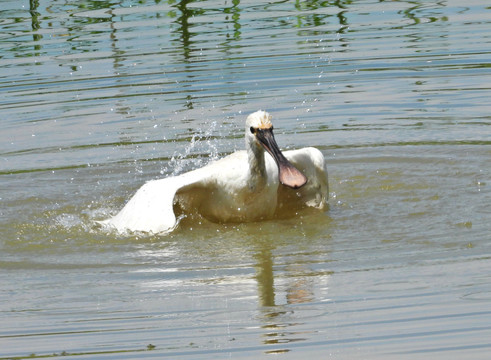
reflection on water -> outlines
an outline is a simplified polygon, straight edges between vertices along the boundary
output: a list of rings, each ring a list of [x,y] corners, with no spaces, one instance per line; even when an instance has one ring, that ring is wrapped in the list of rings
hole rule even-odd
[[[294,304],[309,303],[315,299],[313,288],[314,284],[309,278],[307,274],[303,274],[295,268],[303,268],[303,265],[291,265],[291,269],[287,269],[283,275],[286,279],[286,304],[276,304],[275,299],[274,270],[273,256],[270,248],[265,248],[255,255],[258,261],[256,268],[256,277],[258,285],[258,295],[260,302],[261,314],[260,319],[265,324],[260,327],[264,330],[262,343],[269,346],[274,346],[274,350],[264,350],[268,354],[276,354],[289,352],[288,345],[293,342],[303,341],[307,340],[305,331],[297,331],[293,330],[297,324],[306,321],[294,313],[300,310],[294,310],[288,307],[288,304]]]
[[[270,249],[265,249],[256,255],[258,260],[257,269],[257,279],[258,283],[259,297],[261,301],[261,306],[274,306],[275,304],[274,284],[273,263],[272,255]]]
[[[174,1],[129,0],[95,1],[2,0],[0,8],[0,108],[3,140],[0,144],[0,320],[0,358],[76,355],[125,358],[232,357],[257,358],[270,354],[294,358],[303,356],[343,358],[454,358],[485,357],[490,348],[489,268],[490,138],[489,94],[491,81],[489,7],[481,0],[433,2],[423,1]],[[286,148],[316,146],[328,160],[331,190],[327,212],[303,212],[294,218],[247,224],[211,224],[201,219],[184,219],[176,232],[164,237],[122,237],[101,232],[92,222],[116,212],[145,181],[187,171],[243,147],[243,123],[247,114],[260,108],[271,111],[275,119],[277,141]]]

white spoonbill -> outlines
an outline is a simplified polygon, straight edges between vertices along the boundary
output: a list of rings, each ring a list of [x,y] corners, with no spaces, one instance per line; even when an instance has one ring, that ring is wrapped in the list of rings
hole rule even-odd
[[[274,138],[270,114],[264,111],[257,111],[248,116],[245,130],[246,151],[238,151],[198,169],[180,175],[147,182],[134,195],[117,215],[101,223],[120,232],[135,231],[162,233],[172,231],[177,225],[175,210],[179,209],[185,213],[198,213],[206,219],[216,222],[239,222],[254,221],[270,218],[285,211],[290,212],[306,206],[322,209],[325,205],[328,197],[328,182],[326,166],[323,155],[318,149],[311,147],[281,152]]]

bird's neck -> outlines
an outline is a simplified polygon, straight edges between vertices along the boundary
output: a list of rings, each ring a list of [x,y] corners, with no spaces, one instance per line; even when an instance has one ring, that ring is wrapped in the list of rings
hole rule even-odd
[[[248,147],[248,156],[250,175],[248,182],[248,185],[251,191],[259,191],[266,185],[267,179],[266,169],[265,162],[264,150],[254,144],[253,146]]]

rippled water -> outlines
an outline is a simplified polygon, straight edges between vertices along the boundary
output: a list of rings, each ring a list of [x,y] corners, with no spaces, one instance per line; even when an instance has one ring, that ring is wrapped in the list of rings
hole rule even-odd
[[[491,348],[491,209],[491,120],[489,98],[491,87],[491,9],[486,1],[231,1],[1,1],[0,6],[0,109],[2,129],[0,156],[0,359],[68,356],[86,358],[256,358],[260,357],[353,359],[360,358],[486,358]],[[316,146],[327,158],[331,193],[327,212],[304,211],[295,218],[244,224],[215,224],[186,218],[171,235],[122,237],[102,232],[93,223],[118,211],[144,181],[187,171],[243,147],[243,124],[247,114],[262,107],[274,115],[277,142],[284,148]]]

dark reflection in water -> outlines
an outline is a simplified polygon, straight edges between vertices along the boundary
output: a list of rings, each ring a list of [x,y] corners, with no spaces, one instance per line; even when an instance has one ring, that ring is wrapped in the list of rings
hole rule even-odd
[[[256,268],[257,272],[256,279],[257,279],[259,296],[261,306],[274,306],[275,304],[274,276],[273,269],[273,260],[270,248],[266,248],[256,254],[256,257],[258,262]]]
[[[349,5],[353,2],[349,0],[323,1],[314,0],[308,1],[301,1],[297,0],[295,3],[295,9],[300,12],[317,10],[323,8],[334,7],[340,10],[336,15],[328,14],[320,14],[314,13],[298,15],[296,16],[297,22],[295,26],[300,28],[307,27],[319,27],[328,24],[330,19],[333,17],[337,17],[340,27],[336,32],[339,33],[343,33],[348,27],[348,22],[345,14],[347,11],[347,5]],[[314,33],[318,34],[321,32],[315,32]]]
[[[431,10],[430,14],[426,15],[424,11],[429,6],[424,2],[414,2],[411,7],[403,10],[401,12],[405,17],[412,21],[411,26],[420,24],[425,18],[429,22],[444,21],[448,21],[448,17],[440,13],[445,9],[445,2],[436,2],[431,4]]]
[[[183,54],[183,62],[188,65],[191,62],[191,38],[192,34],[190,33],[189,26],[189,18],[201,15],[204,11],[200,9],[188,9],[187,4],[194,2],[187,0],[183,0],[172,6],[176,7],[181,13],[177,18],[176,22],[178,25],[177,31],[179,40],[180,41]],[[193,98],[190,92],[185,97],[185,108],[189,110],[194,109],[193,102]],[[187,72],[186,70],[188,81],[192,81],[192,72],[189,66],[186,66]]]
[[[226,7],[223,11],[228,15],[224,18],[226,22],[230,21],[232,23],[233,29],[234,29],[232,38],[235,40],[240,40],[241,31],[240,30],[242,26],[241,25],[239,19],[240,21],[240,13],[241,11],[238,5],[240,4],[240,0],[232,0],[232,6],[230,7]],[[230,38],[230,36],[227,32],[227,38]]]
[[[174,6],[180,11],[181,15],[177,18],[176,22],[178,25],[177,33],[178,31],[180,35],[179,37],[181,44],[183,52],[183,57],[184,61],[189,62],[191,49],[190,49],[191,39],[190,41],[191,35],[189,29],[189,18],[204,12],[201,10],[191,10],[187,8],[188,3],[192,3],[194,1],[183,0],[172,6]]]
[[[260,247],[255,255],[256,262],[256,278],[258,290],[259,307],[263,324],[261,327],[264,331],[262,335],[262,343],[271,346],[275,348],[263,351],[269,354],[289,352],[288,344],[294,342],[302,341],[306,340],[305,334],[291,328],[304,324],[304,320],[299,316],[295,314],[296,310],[292,305],[310,302],[314,300],[313,282],[309,280],[309,270],[305,264],[288,264],[284,270],[278,272],[286,281],[285,287],[286,297],[286,303],[281,304],[277,304],[276,297],[274,261],[274,246],[270,243],[262,242]]]
[[[29,2],[31,18],[32,18],[31,23],[32,30],[33,34],[33,39],[34,41],[38,41],[42,39],[42,35],[37,33],[37,31],[40,27],[40,23],[39,18],[40,14],[37,10],[37,9],[39,5],[39,0],[30,0]],[[34,50],[39,50],[41,49],[41,45],[39,44],[35,44],[34,46]],[[38,55],[40,54],[35,54]]]
[[[255,256],[257,261],[256,268],[257,273],[256,278],[258,285],[258,294],[260,302],[260,306],[265,307],[273,307],[277,305],[275,301],[274,268],[274,261],[271,248],[265,246]],[[312,283],[308,279],[308,270],[297,264],[290,269],[285,269],[290,273],[289,282],[286,295],[287,304],[297,304],[312,301],[314,296],[313,294]]]
[[[223,53],[226,58],[233,59],[241,55],[242,51],[237,52],[241,47],[240,43],[244,40],[242,35],[244,27],[250,27],[248,18],[242,19],[241,14],[245,11],[261,11],[282,4],[282,2],[266,4],[262,6],[252,5],[235,0],[229,4],[225,3],[223,7],[207,7],[207,2],[183,0],[179,1],[169,1],[167,9],[161,1],[154,2],[163,8],[154,14],[145,14],[142,18],[168,18],[173,19],[171,26],[161,25],[164,32],[168,31],[172,39],[164,51],[182,55],[178,65],[183,65],[184,79],[180,79],[178,86],[181,93],[182,111],[195,109],[197,100],[195,92],[191,85],[196,79],[196,64],[204,65],[208,57],[200,54],[203,47],[207,51],[211,51],[211,41],[218,41],[217,51]],[[44,22],[44,28],[61,32],[71,48],[64,52],[74,54],[93,51],[92,47],[98,47],[103,53],[107,45],[113,53],[112,58],[114,70],[114,76],[119,78],[123,69],[128,66],[126,57],[128,50],[125,46],[128,29],[117,25],[126,23],[133,15],[122,16],[116,12],[127,7],[128,3],[108,1],[90,1],[82,4],[77,2],[69,2],[65,5],[71,7],[68,14],[81,16],[69,16],[60,20],[61,29],[52,28],[54,25],[48,21]],[[349,28],[346,11],[351,1],[296,1],[292,6],[289,16],[278,16],[276,20],[281,28],[299,28],[298,36],[335,33],[342,34]],[[43,38],[39,31],[42,27],[39,0],[30,0],[31,29],[36,52],[33,56],[40,56],[43,46],[46,54],[55,57],[61,54],[51,54],[50,39]],[[208,19],[200,21],[205,15],[213,19],[214,33],[203,40],[203,32],[197,28],[207,24]],[[81,42],[79,33],[85,33],[87,25],[96,25],[108,23],[106,28],[98,26],[91,33],[94,37],[86,36]],[[255,29],[253,33],[248,34],[249,40],[265,36]],[[49,12],[60,11],[59,4],[49,5]],[[119,105],[116,112],[123,115],[129,111],[123,106]],[[337,39],[343,48],[348,48],[348,43],[345,38]],[[325,26],[336,22],[340,24],[337,29],[329,29]],[[80,70],[78,64],[70,64],[72,73]],[[109,42],[100,35],[109,32]],[[316,10],[327,9],[327,12],[316,13]],[[218,13],[224,16],[215,22]],[[117,78],[116,83],[123,85],[122,81]],[[82,16],[86,12],[93,12],[88,16]],[[271,20],[276,17],[272,11]],[[93,57],[97,57],[96,51]]]

